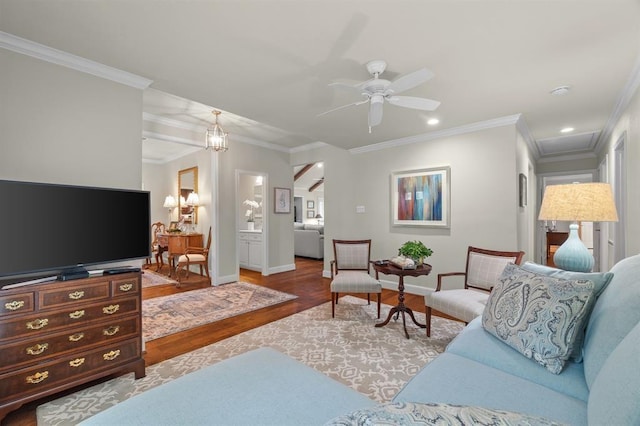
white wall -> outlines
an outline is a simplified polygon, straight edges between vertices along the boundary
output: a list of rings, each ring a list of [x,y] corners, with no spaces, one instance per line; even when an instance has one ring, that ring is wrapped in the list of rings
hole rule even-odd
[[[0,81],[0,121],[2,153],[0,157],[0,178],[9,179],[132,189],[141,189],[141,135],[142,91],[110,81],[6,50],[0,48],[0,67],[2,74]]]
[[[407,280],[416,284],[434,287],[437,273],[464,270],[467,246],[472,245],[500,250],[515,250],[519,247],[518,234],[516,144],[516,133],[513,125],[387,149],[357,154],[331,147],[327,147],[292,155],[292,164],[313,161],[324,161],[325,175],[325,271],[329,270],[328,263],[333,258],[331,242],[332,238],[369,238],[373,239],[372,258],[388,258],[397,254],[397,250],[406,240],[419,239],[435,252],[427,261],[435,268],[429,277]],[[432,167],[451,166],[451,228],[391,227],[390,196],[390,176],[392,172]],[[365,206],[365,214],[355,213],[358,205]]]
[[[636,90],[628,106],[616,124],[600,156],[600,161],[606,156],[608,160],[609,183],[615,181],[616,168],[614,151],[616,143],[624,134],[626,139],[625,151],[626,163],[624,168],[626,175],[626,192],[625,196],[626,206],[624,213],[626,218],[625,231],[625,247],[627,257],[640,253],[640,223],[637,219],[640,215],[640,169],[638,165],[640,161],[640,118],[640,91]],[[615,240],[614,224],[606,224],[610,227],[609,238]],[[613,259],[609,260],[609,267],[613,265]]]

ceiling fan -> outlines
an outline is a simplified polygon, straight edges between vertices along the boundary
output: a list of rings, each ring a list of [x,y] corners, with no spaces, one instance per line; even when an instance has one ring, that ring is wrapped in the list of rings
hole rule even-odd
[[[393,105],[408,108],[429,111],[434,111],[441,103],[430,99],[408,96],[397,96],[397,94],[418,86],[433,77],[433,73],[425,68],[403,75],[392,81],[387,80],[378,77],[386,70],[387,63],[383,60],[373,60],[366,64],[367,69],[373,78],[363,82],[346,83],[342,82],[331,83],[329,86],[346,88],[358,91],[365,99],[321,113],[320,116],[349,107],[369,103],[368,124],[370,133],[371,128],[381,123],[383,114],[383,105],[385,101]]]

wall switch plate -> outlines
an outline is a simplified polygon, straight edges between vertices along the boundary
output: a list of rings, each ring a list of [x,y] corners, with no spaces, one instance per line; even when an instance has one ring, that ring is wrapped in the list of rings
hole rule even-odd
[[[365,213],[365,206],[359,205],[361,206],[356,206],[356,213]]]

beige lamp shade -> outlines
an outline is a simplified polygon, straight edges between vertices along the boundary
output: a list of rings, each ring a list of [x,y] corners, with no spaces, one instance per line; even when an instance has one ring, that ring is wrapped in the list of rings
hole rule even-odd
[[[606,183],[572,183],[574,184],[552,185],[546,187],[538,220],[551,220],[601,222],[605,221],[618,222],[618,217],[610,185]]]

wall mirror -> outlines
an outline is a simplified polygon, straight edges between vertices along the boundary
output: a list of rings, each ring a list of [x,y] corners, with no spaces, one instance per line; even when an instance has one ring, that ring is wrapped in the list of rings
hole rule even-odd
[[[190,205],[187,201],[191,193],[198,193],[198,166],[178,171],[178,185],[179,191],[178,209],[180,213],[180,220],[189,223],[197,224],[197,209],[195,205]]]

